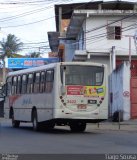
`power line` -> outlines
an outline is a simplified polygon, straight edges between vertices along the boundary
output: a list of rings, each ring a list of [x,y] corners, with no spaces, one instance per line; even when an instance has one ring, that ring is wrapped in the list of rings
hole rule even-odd
[[[26,16],[40,12],[45,11],[45,10],[53,7],[54,6],[51,6],[47,7],[41,8],[27,12],[24,12],[24,13],[13,16],[2,18],[1,17],[0,22],[3,22],[8,21],[22,17]]]
[[[4,26],[6,27],[2,26],[4,27],[1,26],[1,28],[9,28],[20,27],[28,25],[30,25],[42,22],[48,20],[52,18],[54,18],[60,15],[55,15],[57,16],[48,17],[50,18],[43,19],[36,21],[24,24],[12,26]],[[90,3],[91,2],[95,0],[91,0],[91,1],[85,3],[74,8],[76,9],[85,5],[86,4]],[[68,11],[64,13],[62,14],[64,14],[68,13],[74,9],[72,9]]]
[[[26,16],[40,12],[45,11],[48,9],[55,7],[52,5],[49,6],[40,8],[26,12],[20,14],[14,15],[16,16],[11,16],[3,18],[0,19],[0,22],[3,22],[15,19]],[[60,2],[57,0],[55,1],[54,2]],[[55,4],[53,2],[51,3],[48,4]],[[71,0],[70,0],[68,1],[73,1]]]
[[[109,32],[106,34],[106,31],[105,33],[95,34],[97,35],[87,37],[82,41],[85,42],[90,42],[85,44],[89,44],[94,43],[104,40],[107,35],[107,34],[112,35],[115,33]],[[132,23],[134,24],[124,27],[123,27],[121,32],[130,31],[128,30],[135,29],[137,27],[137,25],[136,27],[137,23]],[[69,44],[75,45],[83,42],[74,42]],[[134,25],[134,29],[133,27]]]
[[[42,0],[39,1],[32,1],[20,2],[16,1],[12,2],[0,2],[1,5],[13,5],[26,4],[30,4],[39,3],[43,3],[44,1],[44,3],[48,1]],[[67,0],[60,0],[63,1],[69,1]],[[54,2],[54,0],[51,1]],[[55,0],[55,1],[56,1],[57,0]]]
[[[58,0],[54,0],[54,2],[52,1],[53,2],[49,1],[45,1],[45,3],[39,4],[37,4],[33,6],[31,5],[32,6],[28,5],[19,5],[21,4],[13,5],[8,4],[2,5],[0,3],[0,9],[4,9],[4,13],[8,13],[11,11],[9,10],[5,10],[5,9],[8,5],[8,8],[13,9],[15,8],[17,12],[17,9],[21,7],[22,9],[26,7],[29,8],[27,7],[32,7],[30,8],[35,7],[47,5],[54,4],[55,2],[62,1],[60,0],[56,1]],[[0,10],[1,13],[3,11],[1,10]],[[69,0],[69,1],[70,1],[71,0]]]
[[[38,48],[43,49],[50,49],[50,47],[41,46],[39,47],[22,47],[22,49],[33,49],[35,48],[40,49]]]
[[[137,14],[135,12],[134,14],[126,16],[125,16],[122,18],[118,20],[116,20],[106,25],[100,26],[93,29],[89,31],[84,32],[87,33],[101,29],[108,26],[109,25],[113,24],[119,21],[121,21],[125,19],[129,18]],[[94,40],[94,44],[95,42],[95,40],[98,39],[97,41],[100,41],[99,37],[100,39],[101,37],[101,41],[103,37],[103,40],[105,36],[106,38],[106,33],[100,33],[102,34],[95,35],[91,37],[86,38],[84,41],[88,41],[88,38],[90,38],[89,41]],[[132,29],[135,24],[136,26],[136,23],[135,23],[131,25],[130,25],[127,27],[124,28],[128,28],[130,28],[129,29],[126,29],[128,30]],[[80,42],[76,42],[75,43],[71,43],[71,44],[75,44]],[[124,29],[123,27],[122,29]],[[128,27],[131,27],[131,28]]]
[[[102,41],[103,41],[107,38],[104,38],[107,36],[102,36],[102,37],[95,39],[92,41],[91,40],[87,42],[87,44],[91,44],[96,43]],[[131,28],[127,29],[121,32],[124,32],[130,30],[131,30]],[[133,29],[135,28],[132,28],[132,30]],[[123,34],[123,36],[124,36],[124,35]]]
[[[101,29],[111,24],[118,22],[118,21],[124,20],[124,19],[131,17],[137,14],[136,13],[131,15],[133,15],[125,16],[122,19],[117,20],[106,25],[104,25],[94,28],[91,30],[86,31],[85,33],[89,33],[93,31],[97,31],[97,30]],[[40,22],[51,18],[51,17],[50,18],[48,18],[36,22],[29,23],[29,24],[33,24],[38,22]],[[103,35],[100,37],[98,36],[98,37],[94,37],[94,38],[102,38],[107,35]],[[81,5],[77,7],[75,9],[81,6]],[[7,27],[2,27],[2,28],[7,28]],[[24,25],[28,25],[28,24],[24,24]],[[12,27],[15,27],[15,26],[12,26]],[[17,27],[20,25],[16,26]],[[89,2],[88,2],[89,3]],[[87,3],[86,4],[87,4]],[[85,4],[84,4],[85,5]],[[66,13],[67,13],[67,12]],[[65,14],[65,13],[64,13]],[[58,15],[57,15],[58,16]],[[55,16],[54,16],[55,17]],[[53,18],[53,17],[52,17]],[[22,26],[22,25],[21,25]],[[95,40],[95,39],[94,39]]]
[[[134,16],[137,15],[137,13],[133,13],[133,14],[126,16],[125,16],[122,18],[118,20],[116,20],[105,25],[102,25],[98,27],[96,27],[90,30],[86,31],[86,33],[92,32],[92,31],[100,29],[108,26],[109,25],[110,25],[123,20]]]
[[[86,40],[88,40],[90,38],[94,39],[92,40],[100,38],[107,36],[107,34],[105,33],[99,33],[101,34],[97,34],[93,36],[87,37]],[[122,32],[127,31],[133,29],[137,27],[137,24],[135,23],[133,24],[122,28]],[[109,36],[110,35],[115,33],[110,33],[108,31]],[[134,28],[132,27],[135,26]],[[130,28],[129,29],[129,27],[130,27]],[[127,30],[124,30],[125,29]]]
[[[8,26],[2,27],[0,28],[12,28],[25,26],[29,25],[34,24],[45,21],[46,20],[48,20],[55,17],[53,16],[45,19],[44,19],[33,22],[19,25],[12,26]]]
[[[43,43],[41,44],[45,43],[49,43],[49,41],[44,41],[46,42],[35,42],[25,43],[23,43],[27,45],[28,44],[39,44]]]

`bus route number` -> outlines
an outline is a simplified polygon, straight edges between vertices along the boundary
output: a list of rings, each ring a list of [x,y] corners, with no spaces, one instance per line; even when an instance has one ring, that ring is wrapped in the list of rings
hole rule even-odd
[[[67,103],[74,104],[76,103],[76,100],[67,100]]]

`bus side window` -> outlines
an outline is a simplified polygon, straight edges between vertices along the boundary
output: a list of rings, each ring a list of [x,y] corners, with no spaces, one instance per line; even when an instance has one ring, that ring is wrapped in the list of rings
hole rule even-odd
[[[12,95],[16,95],[17,89],[17,77],[16,76],[12,78]]]
[[[23,75],[22,78],[21,93],[24,94],[27,92],[27,75]]]
[[[8,77],[6,85],[7,89],[7,96],[11,95],[12,85],[12,78],[10,77]]]
[[[42,94],[45,90],[45,72],[43,71],[41,72],[40,85],[40,91]]]
[[[36,72],[38,73],[35,73],[34,86],[34,93],[39,93],[40,89],[40,72]]]
[[[27,90],[27,93],[33,93],[33,73],[30,73],[28,76]]]
[[[46,73],[46,83],[45,90],[47,93],[52,91],[53,87],[54,77],[54,70],[47,70]]]
[[[18,76],[17,79],[17,94],[20,94],[21,92],[21,76]]]

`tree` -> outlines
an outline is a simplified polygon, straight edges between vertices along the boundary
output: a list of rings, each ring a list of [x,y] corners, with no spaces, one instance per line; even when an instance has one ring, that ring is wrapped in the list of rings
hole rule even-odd
[[[17,52],[22,50],[23,43],[19,41],[21,40],[19,39],[14,35],[10,34],[8,34],[6,39],[3,38],[1,42],[0,40],[0,47],[1,45],[0,50],[1,50],[0,53],[0,58],[3,62],[3,83],[5,83],[6,72],[5,63],[5,58],[8,57],[8,58],[11,57],[20,57],[20,55],[16,54]]]
[[[25,55],[30,58],[40,58],[41,57],[41,53],[39,52],[31,52],[33,53],[29,53],[28,55]]]

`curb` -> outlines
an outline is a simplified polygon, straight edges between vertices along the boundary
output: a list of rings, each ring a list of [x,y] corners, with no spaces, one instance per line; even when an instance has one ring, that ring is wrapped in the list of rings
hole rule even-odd
[[[121,125],[117,124],[108,123],[106,124],[98,124],[100,125],[96,124],[88,124],[88,127],[95,130],[99,130],[102,131],[100,130],[105,131],[117,131],[132,132],[136,132],[137,134],[137,124],[127,124],[129,125],[125,124],[119,124]]]

